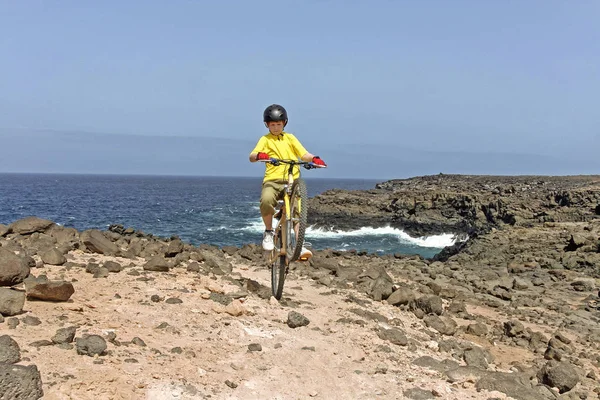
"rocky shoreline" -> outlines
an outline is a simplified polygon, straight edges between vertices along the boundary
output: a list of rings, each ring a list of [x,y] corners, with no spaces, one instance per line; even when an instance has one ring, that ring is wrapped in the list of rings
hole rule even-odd
[[[261,248],[253,244],[238,248],[188,245],[175,237],[164,239],[115,224],[106,231],[91,230],[79,232],[33,216],[0,228],[0,345],[0,398],[49,399],[72,398],[148,398],[162,381],[160,398],[273,398],[284,385],[293,398],[335,398],[483,399],[494,398],[535,399],[600,399],[600,177],[466,177],[441,175],[386,182],[364,192],[329,191],[311,200],[312,222],[350,229],[357,224],[388,224],[419,234],[458,232],[469,235],[469,240],[430,259],[402,254],[382,256],[353,252],[317,251],[309,264],[292,264],[282,302],[272,301]],[[304,374],[279,382],[279,370],[304,370]],[[76,363],[87,375],[82,376],[69,363]]]
[[[450,233],[471,235],[506,226],[532,226],[550,222],[586,222],[600,217],[600,176],[576,176],[562,177],[540,176],[478,176],[442,174],[389,181],[378,184],[375,189],[363,191],[329,190],[309,200],[309,224],[321,227],[348,230],[370,225],[374,227],[389,226],[401,229],[414,236],[424,236]]]

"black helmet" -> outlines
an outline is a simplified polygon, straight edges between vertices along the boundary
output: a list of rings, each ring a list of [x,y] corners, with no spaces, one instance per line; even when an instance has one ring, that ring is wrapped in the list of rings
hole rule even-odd
[[[287,111],[281,105],[273,104],[266,108],[263,114],[263,119],[265,123],[273,121],[284,121],[284,126],[287,125],[288,119]]]

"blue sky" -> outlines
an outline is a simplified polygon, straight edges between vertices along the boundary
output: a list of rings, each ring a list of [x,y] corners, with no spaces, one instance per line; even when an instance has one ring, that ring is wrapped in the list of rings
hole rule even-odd
[[[190,142],[198,146],[198,155],[224,151],[226,156],[244,158],[263,131],[261,110],[275,101],[289,110],[290,128],[310,151],[344,166],[343,170],[331,163],[326,176],[398,177],[440,171],[466,173],[594,173],[596,167],[591,160],[600,145],[598,98],[600,88],[600,3],[596,1],[311,1],[121,1],[0,2],[0,135],[13,137],[4,141],[5,146],[35,147],[40,142],[33,136],[68,132],[79,135],[88,155],[94,155],[94,140],[101,134],[124,137],[135,135],[171,137],[170,146],[148,150],[152,158],[132,150],[135,165],[153,165],[148,171],[189,174],[192,163],[178,166],[174,155],[160,152],[191,151]],[[0,162],[0,171],[77,172],[77,149],[56,157],[67,144],[59,134],[39,149],[43,161],[27,168],[10,158]],[[213,141],[178,142],[178,136],[236,139],[230,150],[210,147]],[[105,146],[98,155],[109,165],[124,153]],[[228,173],[244,175],[261,173],[241,164]],[[206,174],[221,174],[220,168],[203,164],[200,155],[197,163]],[[405,161],[421,151],[429,155],[427,164]],[[91,165],[91,172],[115,172],[102,165]],[[500,161],[486,165],[486,153]],[[118,172],[140,172],[121,167]]]

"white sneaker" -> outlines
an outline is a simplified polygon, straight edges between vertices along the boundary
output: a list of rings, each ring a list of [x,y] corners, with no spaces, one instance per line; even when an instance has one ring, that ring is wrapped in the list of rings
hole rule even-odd
[[[262,246],[265,251],[272,251],[274,248],[274,244],[273,240],[274,234],[271,230],[271,232],[264,231]]]
[[[312,252],[303,246],[301,250],[301,251],[300,255],[298,259],[301,261],[306,261],[312,257]]]

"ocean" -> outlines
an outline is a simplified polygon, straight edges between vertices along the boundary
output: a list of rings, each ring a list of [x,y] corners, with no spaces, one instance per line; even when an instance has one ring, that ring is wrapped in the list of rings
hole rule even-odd
[[[7,224],[24,217],[32,215],[51,220],[61,225],[79,230],[94,229],[106,230],[110,224],[119,224],[162,237],[179,236],[183,241],[197,245],[202,243],[223,246],[227,245],[240,246],[249,243],[261,243],[264,228],[258,206],[262,177],[193,177],[47,174],[6,174],[0,174],[0,223]],[[332,248],[346,251],[352,249],[381,254],[399,253],[416,254],[430,257],[454,242],[451,234],[422,238],[413,238],[400,230],[389,227],[375,228],[365,226],[358,230],[346,232],[307,228],[306,239],[314,249]],[[372,189],[379,181],[371,180],[306,178],[309,198],[333,188],[353,190]]]

